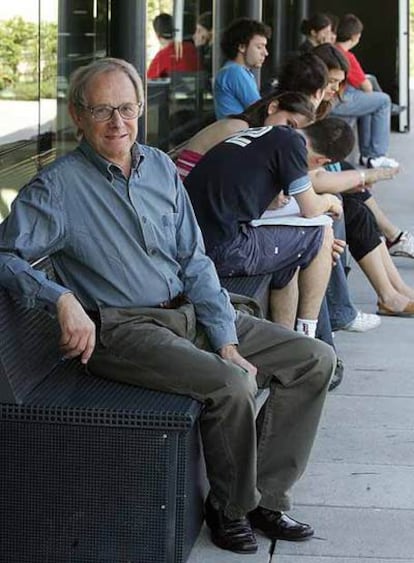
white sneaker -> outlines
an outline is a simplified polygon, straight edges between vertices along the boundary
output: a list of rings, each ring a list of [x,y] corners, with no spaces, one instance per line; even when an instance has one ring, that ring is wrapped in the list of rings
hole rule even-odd
[[[408,231],[404,231],[398,241],[389,247],[389,253],[393,256],[401,256],[403,257],[414,258],[414,236]]]
[[[357,311],[357,314],[354,320],[347,326],[342,329],[342,330],[354,332],[364,332],[368,331],[377,327],[381,324],[381,320],[378,315],[374,314],[365,313],[361,311]]]
[[[371,157],[367,159],[367,164],[365,165],[369,168],[378,168],[382,167],[387,168],[399,168],[399,163],[395,159],[385,156],[380,156],[378,157]]]

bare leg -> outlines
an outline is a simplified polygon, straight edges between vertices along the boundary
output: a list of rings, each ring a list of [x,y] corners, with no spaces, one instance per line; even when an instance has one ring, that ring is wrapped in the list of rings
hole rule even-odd
[[[399,292],[394,286],[389,276],[387,269],[384,265],[383,254],[385,245],[382,243],[363,257],[358,263],[368,278],[377,295],[380,302],[384,304],[390,309],[397,312],[402,311],[407,305],[410,300],[407,296]]]
[[[387,240],[394,241],[400,233],[401,229],[397,226],[392,223],[379,206],[377,202],[374,197],[370,197],[365,203],[372,212],[382,233],[383,233]]]
[[[294,277],[289,284],[282,289],[278,290],[272,290],[271,295],[271,316],[273,321],[277,322],[290,329],[294,328],[296,316],[302,319],[313,320],[317,321],[322,301],[325,294],[328,282],[330,277],[332,265],[332,255],[333,233],[331,226],[324,229],[324,238],[319,252],[306,269],[302,269]]]
[[[324,239],[319,253],[309,265],[306,269],[300,270],[298,279],[299,295],[298,312],[297,316],[303,319],[317,320],[323,298],[325,294],[331,273],[332,261],[333,232],[331,227],[326,227],[324,231]]]
[[[294,276],[287,286],[281,289],[272,289],[270,296],[270,302],[271,318],[273,322],[276,322],[292,330],[294,329],[298,300],[298,269]]]
[[[391,283],[396,290],[403,295],[414,301],[414,289],[406,284],[402,278],[392,259],[384,242],[382,242],[380,246],[382,259],[384,268],[389,278]]]

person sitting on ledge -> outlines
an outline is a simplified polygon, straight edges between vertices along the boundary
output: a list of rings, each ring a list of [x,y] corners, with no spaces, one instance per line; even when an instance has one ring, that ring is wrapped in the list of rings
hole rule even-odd
[[[400,164],[394,159],[386,156],[389,147],[390,129],[391,100],[388,94],[374,90],[371,82],[364,72],[357,58],[351,51],[360,41],[363,29],[363,23],[354,14],[347,14],[340,20],[337,31],[337,41],[336,45],[347,58],[349,65],[349,70],[347,76],[347,84],[341,100],[332,110],[332,115],[344,118],[358,118],[358,137],[360,153],[360,164],[369,167],[382,167],[386,166],[397,168]]]
[[[174,72],[195,72],[199,70],[199,64],[197,51],[192,41],[186,40],[179,44],[182,51],[180,54],[174,41],[174,35],[175,33],[172,16],[166,13],[162,13],[154,18],[153,24],[154,30],[160,43],[161,48],[152,60],[148,68],[147,73],[148,79],[153,80],[170,77]]]
[[[345,157],[353,146],[354,136],[349,126],[340,119],[331,118],[311,125],[300,132],[286,126],[250,128],[230,137],[207,152],[184,180],[204,237],[207,252],[214,262],[220,276],[272,274],[270,302],[271,320],[290,328],[296,326],[296,330],[315,337],[319,311],[331,273],[332,251],[341,252],[338,241],[334,240],[331,226],[274,225],[252,226],[251,221],[259,218],[281,192],[294,197],[303,216],[308,217],[329,213],[336,217],[341,215],[342,207],[338,198],[329,194],[318,195],[314,191],[307,171],[339,157]],[[316,140],[325,147],[323,151],[313,150]],[[322,137],[326,143],[319,142]]]
[[[240,18],[233,21],[223,33],[221,41],[221,48],[227,60],[216,76],[214,82],[214,102],[216,118],[220,119],[226,116],[239,113],[260,98],[260,93],[253,70],[262,66],[268,54],[266,46],[271,34],[269,27],[263,23],[249,18]]]
[[[330,16],[327,14],[319,12],[314,14],[308,19],[304,19],[301,24],[300,29],[301,33],[305,36],[305,40],[300,45],[297,50],[301,53],[305,53],[311,51],[315,46],[326,43],[330,43],[332,38],[332,22]]]
[[[264,320],[233,310],[227,292],[221,288],[213,263],[205,254],[202,237],[187,195],[172,161],[162,151],[137,143],[138,121],[144,102],[142,82],[134,67],[121,59],[102,58],[76,70],[71,78],[68,97],[70,114],[82,138],[78,147],[40,171],[19,193],[6,220],[0,226],[0,284],[34,305],[55,313],[61,329],[62,354],[67,358],[77,357],[96,375],[161,391],[188,395],[204,404],[200,419],[200,430],[210,489],[205,508],[213,542],[219,547],[238,553],[254,553],[258,549],[253,527],[271,538],[295,541],[313,537],[312,526],[294,520],[284,512],[290,508],[290,491],[305,469],[315,436],[336,358],[330,347],[323,343]],[[48,254],[61,283],[52,282],[28,263]],[[258,415],[260,423],[256,426],[256,393],[259,388],[269,388],[269,396]]]

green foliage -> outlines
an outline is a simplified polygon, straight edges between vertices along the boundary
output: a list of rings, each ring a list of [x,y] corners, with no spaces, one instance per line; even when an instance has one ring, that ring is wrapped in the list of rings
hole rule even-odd
[[[20,15],[8,20],[0,21],[0,90],[6,89],[8,97],[12,96],[16,99],[38,99],[38,83],[40,82],[42,90],[42,97],[56,96],[57,52],[57,25],[49,22],[42,22],[40,26],[32,22],[25,21]],[[40,59],[39,56],[39,33],[40,35]]]
[[[148,20],[151,22],[156,15],[163,12],[172,13],[172,0],[148,0],[147,5]]]
[[[18,79],[18,67],[25,63],[32,67],[37,63],[37,54],[36,56],[38,35],[37,32],[37,26],[31,22],[25,22],[22,17],[18,16],[8,20],[0,21],[0,60],[2,75],[6,75],[13,85]]]
[[[29,101],[32,100],[37,100],[40,98],[56,98],[57,93],[56,88],[56,79],[52,79],[54,80],[42,81],[40,85],[40,93],[39,90],[39,82],[24,83],[26,82],[18,83],[13,89],[14,99]]]

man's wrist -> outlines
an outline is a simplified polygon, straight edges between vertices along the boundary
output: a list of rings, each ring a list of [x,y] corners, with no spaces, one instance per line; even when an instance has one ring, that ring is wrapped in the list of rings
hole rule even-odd
[[[237,343],[229,343],[222,345],[218,350],[219,354],[221,355],[229,352],[236,351],[237,351],[238,346]]]

